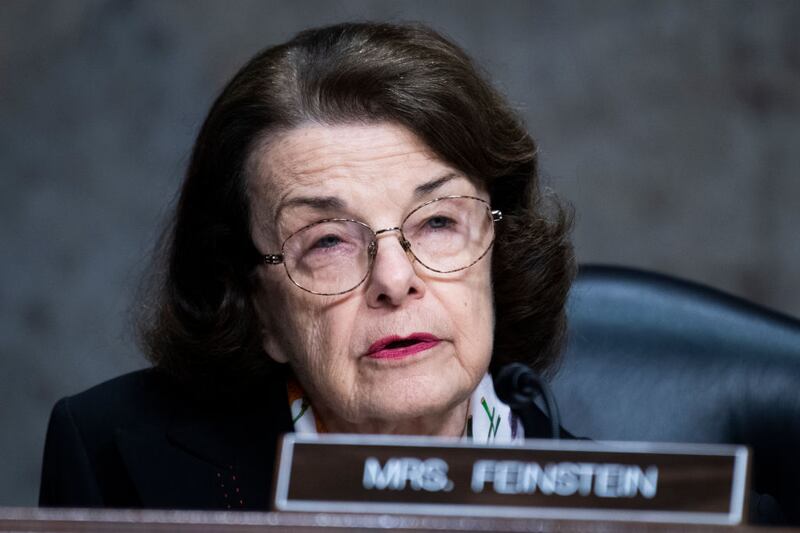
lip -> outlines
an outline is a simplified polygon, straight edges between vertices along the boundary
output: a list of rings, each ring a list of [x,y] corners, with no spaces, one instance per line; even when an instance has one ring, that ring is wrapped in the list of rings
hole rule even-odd
[[[430,333],[413,333],[405,337],[394,335],[382,338],[372,344],[367,351],[366,356],[373,359],[398,359],[410,356],[434,347],[440,343],[441,339]],[[405,346],[388,347],[393,343],[401,342],[404,341],[412,343]]]

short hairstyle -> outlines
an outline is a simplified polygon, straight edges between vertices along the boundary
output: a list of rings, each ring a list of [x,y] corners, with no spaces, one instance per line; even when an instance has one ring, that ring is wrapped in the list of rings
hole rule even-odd
[[[565,300],[576,268],[569,235],[571,214],[553,195],[543,193],[538,175],[537,147],[520,120],[460,47],[426,26],[376,23],[347,23],[303,31],[287,42],[259,52],[232,78],[215,101],[199,132],[173,216],[161,239],[148,299],[140,308],[140,337],[147,356],[157,366],[181,378],[219,384],[227,382],[242,387],[274,371],[276,364],[263,352],[261,337],[262,326],[251,301],[260,256],[251,241],[247,180],[249,155],[266,136],[308,122],[335,124],[392,122],[413,131],[439,158],[458,169],[489,192],[493,209],[501,209],[504,219],[497,226],[492,262],[492,283],[496,317],[492,371],[509,362],[524,362],[541,373],[552,369],[560,354],[565,328]]]

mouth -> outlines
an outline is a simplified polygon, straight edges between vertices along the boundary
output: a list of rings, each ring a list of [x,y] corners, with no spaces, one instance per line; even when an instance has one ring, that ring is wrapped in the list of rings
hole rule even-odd
[[[413,333],[406,337],[402,337],[395,335],[382,338],[377,341],[370,346],[367,351],[367,357],[375,359],[396,359],[410,356],[425,350],[432,348],[440,343],[441,339],[429,333]]]

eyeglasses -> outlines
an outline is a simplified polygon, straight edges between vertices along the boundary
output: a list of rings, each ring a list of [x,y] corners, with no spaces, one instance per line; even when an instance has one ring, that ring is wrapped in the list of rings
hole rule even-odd
[[[264,255],[264,262],[269,265],[283,264],[290,280],[299,288],[317,295],[339,295],[354,290],[366,280],[372,269],[378,246],[378,236],[395,231],[403,249],[428,270],[444,274],[456,272],[470,267],[484,257],[494,243],[494,223],[502,219],[502,212],[491,209],[487,202],[479,198],[468,196],[445,196],[426,202],[412,210],[398,226],[375,231],[362,221],[342,218],[324,219],[302,227],[284,240],[280,253]]]

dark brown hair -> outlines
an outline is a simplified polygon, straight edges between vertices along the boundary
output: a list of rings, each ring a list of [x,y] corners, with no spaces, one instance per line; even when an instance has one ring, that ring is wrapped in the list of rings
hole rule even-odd
[[[248,155],[265,135],[310,121],[328,124],[387,121],[405,126],[425,142],[439,157],[481,184],[490,192],[492,208],[502,210],[505,219],[498,225],[492,268],[496,323],[492,370],[511,361],[521,361],[541,372],[552,368],[558,357],[565,328],[565,301],[574,271],[568,212],[554,199],[543,196],[538,177],[536,145],[502,97],[484,80],[468,56],[457,46],[429,28],[418,25],[352,23],[307,30],[286,43],[260,52],[235,75],[214,103],[198,135],[176,209],[160,245],[161,266],[140,323],[143,344],[152,363],[182,378],[243,384],[269,373],[274,364],[261,348],[261,326],[251,303],[252,274],[260,259],[249,237],[249,206],[246,188]]]

